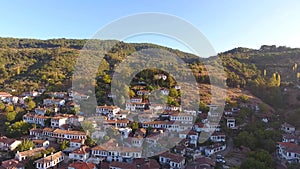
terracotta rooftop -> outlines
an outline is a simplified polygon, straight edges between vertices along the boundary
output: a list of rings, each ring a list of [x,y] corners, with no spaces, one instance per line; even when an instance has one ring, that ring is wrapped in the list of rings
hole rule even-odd
[[[9,138],[8,138],[4,136],[3,136],[1,137],[0,138],[0,142],[5,144],[9,144],[8,145],[12,144],[17,140]]]
[[[89,147],[88,146],[84,146],[80,148],[72,152],[72,153],[77,154],[88,154],[89,152]]]
[[[95,164],[91,163],[84,162],[78,161],[76,162],[75,162],[69,165],[69,167],[71,167],[75,169],[94,169],[96,167]]]
[[[293,152],[299,154],[300,154],[300,148],[297,144],[288,142],[278,142],[278,146],[279,145],[284,148],[287,152]]]
[[[33,143],[38,144],[42,144],[47,141],[45,140],[32,140]]]
[[[22,167],[28,162],[26,161],[21,161],[21,162],[15,159],[9,159],[11,160],[2,161],[2,165],[1,166],[7,169],[13,169]]]
[[[126,152],[142,152],[142,149],[140,148],[134,148],[122,146],[118,146],[118,144],[116,143],[105,143],[103,144],[102,144],[92,148],[91,150],[95,150],[110,151]]]
[[[114,161],[108,165],[111,167],[125,169],[137,169],[136,165],[131,164],[123,162],[120,162]]]
[[[152,159],[148,159],[140,158],[138,159],[134,159],[133,162],[135,165],[140,165],[140,168],[145,169],[159,169],[160,167],[159,163],[156,160]]]
[[[97,106],[97,108],[101,108],[112,109],[117,109],[119,107],[115,106]]]
[[[39,148],[34,148],[34,149],[21,152],[17,152],[18,155],[21,156],[27,156],[25,157],[29,156],[33,156],[37,154],[43,152],[41,151],[45,151],[45,148],[43,147]]]
[[[6,92],[0,92],[0,97],[11,97],[12,95]]]
[[[171,121],[151,121],[147,122],[142,123],[144,124],[172,124],[175,122]]]
[[[70,142],[81,143],[83,142],[83,140],[75,139],[71,139]]]
[[[86,135],[86,133],[81,131],[66,130],[59,129],[55,129],[53,132],[58,134],[62,134],[77,135]]]
[[[112,124],[117,123],[129,123],[129,120],[123,119],[125,120],[105,120],[104,123],[114,123]]]
[[[169,158],[171,160],[169,161],[173,161],[177,163],[182,162],[185,158],[185,157],[175,154],[168,152],[166,152],[160,155],[161,156],[165,158]]]
[[[60,151],[58,152],[48,156],[35,161],[35,163],[44,163],[42,164],[47,163],[48,163],[52,161],[54,161],[58,159],[63,156],[63,153]]]

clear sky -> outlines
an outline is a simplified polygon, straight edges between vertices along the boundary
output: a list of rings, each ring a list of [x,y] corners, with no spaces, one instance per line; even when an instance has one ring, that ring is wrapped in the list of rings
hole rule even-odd
[[[56,38],[74,38],[78,39],[87,38],[91,38],[96,32],[107,24],[121,17],[137,13],[148,12],[160,12],[174,15],[182,18],[194,25],[204,34],[218,52],[226,51],[235,47],[240,47],[259,48],[262,44],[273,45],[271,44],[295,47],[300,47],[300,0],[249,0],[245,1],[237,0],[191,0],[187,1],[181,0],[105,0],[88,0],[84,1],[74,0],[47,0],[43,1],[37,0],[7,0],[0,2],[0,37],[35,38],[43,39]],[[171,40],[152,37],[138,37],[127,40],[131,42],[150,42],[168,46],[185,50],[180,44]]]

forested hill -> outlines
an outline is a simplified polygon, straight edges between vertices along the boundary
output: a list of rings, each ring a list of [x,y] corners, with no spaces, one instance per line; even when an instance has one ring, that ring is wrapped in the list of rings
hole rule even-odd
[[[34,90],[41,87],[45,87],[49,90],[64,90],[71,85],[71,78],[76,59],[87,40],[65,39],[38,40],[33,39],[0,38],[0,90],[15,89],[17,93],[27,90]],[[282,89],[286,86],[297,86],[300,70],[298,66],[300,62],[300,49],[263,45],[259,50],[244,48],[236,48],[217,55],[223,60],[223,65],[228,76],[227,83],[228,87],[235,87],[246,88],[269,103],[278,106],[283,106],[282,98]],[[200,62],[201,60],[196,56],[176,50],[152,44],[130,44],[122,42],[117,42],[115,46],[105,55],[105,59],[99,68],[98,77],[98,81],[112,74],[113,70],[115,64],[121,62],[127,55],[145,48],[160,48],[176,54],[189,64],[195,74],[197,80],[202,83],[209,83],[209,79],[205,71],[205,67]],[[220,66],[215,60],[215,56],[203,60],[213,65]]]

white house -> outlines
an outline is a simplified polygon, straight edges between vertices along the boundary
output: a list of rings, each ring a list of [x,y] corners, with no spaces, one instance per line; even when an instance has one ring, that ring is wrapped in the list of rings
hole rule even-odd
[[[300,161],[300,148],[297,144],[293,143],[285,142],[278,142],[277,147],[277,152],[279,157],[286,160],[291,163],[299,163]]]
[[[181,111],[181,107],[177,106],[168,105],[164,107],[165,110],[170,111]]]
[[[139,90],[138,92],[137,90],[137,95],[141,95],[139,96],[144,95],[150,95],[150,91],[146,90]]]
[[[126,110],[133,111],[140,110],[144,110],[146,107],[146,103],[140,102],[126,102]]]
[[[184,139],[188,139],[190,140],[190,144],[195,145],[193,146],[197,146],[199,135],[198,133],[192,130],[191,131],[187,130],[185,131],[183,131],[179,133],[179,138]]]
[[[205,154],[206,156],[210,156],[221,151],[222,151],[226,149],[226,144],[225,144],[216,143],[206,148],[205,149]]]
[[[17,151],[17,153],[15,155],[15,159],[19,160],[17,161],[22,161],[39,154],[46,150],[44,147],[39,147],[41,148],[33,148],[35,149],[30,148],[29,150],[21,152]]]
[[[129,127],[125,127],[127,128],[118,128],[118,131],[122,134],[123,138],[128,138],[129,135],[132,131],[133,130]]]
[[[82,140],[87,138],[87,134],[86,132],[71,130],[66,130],[50,128],[45,128],[43,129],[31,129],[30,132],[30,136],[35,136],[36,138],[52,140],[60,141],[65,140],[78,139]]]
[[[227,121],[226,126],[229,128],[235,128],[236,126],[236,119],[234,118],[227,118],[226,121]]]
[[[109,125],[113,126],[117,128],[123,127],[127,127],[128,123],[129,125],[129,120],[105,120],[104,123],[104,125]]]
[[[135,158],[141,158],[142,156],[142,149],[140,148],[133,148],[122,146],[120,146],[111,139],[109,142],[99,145],[91,149],[91,153],[93,157],[106,157],[107,161],[111,162],[112,161],[121,161],[119,162],[125,161],[132,160]]]
[[[78,148],[82,147],[82,144],[83,146],[85,141],[83,138],[82,140],[76,139],[71,139],[70,142],[70,147],[73,147]]]
[[[144,140],[144,138],[140,136],[136,137],[129,137],[130,142],[133,147],[140,147],[138,148],[142,147]]]
[[[226,135],[223,133],[219,132],[215,132],[210,136],[210,140],[213,142],[225,142],[226,140]]]
[[[265,118],[262,118],[262,122],[266,123],[270,122],[269,121],[267,117],[263,117]]]
[[[169,165],[170,167],[170,169],[181,169],[185,168],[185,157],[175,154],[168,152],[166,152],[160,155],[159,156],[159,163],[163,165]]]
[[[178,123],[179,122],[175,123],[174,121],[148,121],[150,122],[146,122],[142,123],[142,127],[145,128],[151,127],[154,128],[164,128],[170,130],[168,131],[173,131],[177,132],[181,131],[188,130],[192,129],[192,125],[186,125]]]
[[[185,113],[174,113],[170,115],[170,120],[173,121],[181,122],[183,124],[193,124],[193,118],[194,120],[193,116]]]
[[[299,140],[300,139],[296,136],[288,133],[284,134],[282,136],[282,142],[289,142],[298,144]]]
[[[142,98],[138,98],[134,97],[136,98],[131,98],[130,101],[127,102],[137,103],[141,103],[142,102]]]
[[[67,124],[68,117],[64,116],[57,115],[57,116],[52,117],[51,120],[51,127],[54,128],[59,128],[64,125]]]
[[[50,91],[49,96],[56,98],[58,98],[62,99],[66,97],[67,96],[67,92],[51,92]]]
[[[60,151],[56,153],[50,155],[37,160],[34,162],[36,165],[36,169],[43,169],[52,168],[56,167],[59,163],[63,162],[64,158],[63,153]]]
[[[80,148],[76,150],[75,150],[69,154],[69,158],[74,160],[85,161],[89,158],[90,154],[89,152],[89,148],[86,146],[84,146]]]
[[[35,108],[35,112],[37,115],[41,115],[44,116],[46,114],[47,110],[46,108],[42,108],[38,107],[39,108]]]
[[[7,151],[11,151],[15,150],[15,147],[16,149],[18,145],[22,143],[22,141],[17,140],[8,138],[4,136],[0,137],[0,150]]]
[[[287,133],[294,133],[296,129],[295,127],[285,122],[285,124],[284,122],[281,126],[281,130]]]
[[[33,144],[34,142],[35,148],[43,147],[45,148],[49,147],[50,143],[48,140],[32,140]]]
[[[50,117],[39,115],[34,114],[30,113],[26,113],[28,114],[23,115],[23,120],[28,123],[33,124],[42,125],[40,126],[45,126],[45,120],[49,118]]]
[[[43,99],[43,105],[49,106],[53,105],[53,100],[49,98],[45,99]]]
[[[96,114],[99,115],[106,115],[110,114],[114,115],[120,111],[120,108],[116,106],[108,106],[104,105],[106,106],[97,106],[96,109]]]

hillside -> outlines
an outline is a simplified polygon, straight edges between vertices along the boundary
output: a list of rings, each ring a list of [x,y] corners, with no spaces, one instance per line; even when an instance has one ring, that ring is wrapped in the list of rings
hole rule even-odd
[[[20,93],[29,89],[34,90],[41,88],[45,88],[50,91],[61,91],[65,90],[71,86],[71,81],[72,73],[81,49],[88,40],[62,39],[42,40],[28,39],[0,38],[0,71],[1,75],[0,82],[1,90],[15,89],[15,93]],[[253,94],[272,106],[279,110],[288,108],[297,109],[299,108],[298,93],[298,79],[297,75],[300,71],[298,67],[300,60],[300,49],[296,49],[285,47],[268,46],[264,45],[259,50],[244,48],[237,48],[218,54],[222,61],[227,75],[227,86],[231,88],[240,88],[243,90],[247,89]],[[193,71],[198,82],[202,84],[209,84],[209,80],[203,62],[213,66],[220,66],[215,61],[215,57],[211,57],[207,59],[200,59],[193,55],[176,50],[152,44],[130,44],[122,42],[117,42],[115,46],[106,54],[98,70],[97,77],[98,82],[96,87],[97,97],[110,90],[103,80],[103,76],[111,76],[115,65],[120,62],[127,56],[137,51],[149,48],[157,48],[166,50],[177,55],[187,63]],[[97,101],[101,104],[105,103],[100,97]],[[99,43],[110,43],[110,41],[99,41]],[[208,97],[204,102],[210,102]],[[180,68],[173,68],[179,72]],[[288,91],[294,91],[290,95]],[[151,70],[154,71],[159,72],[159,70]]]

